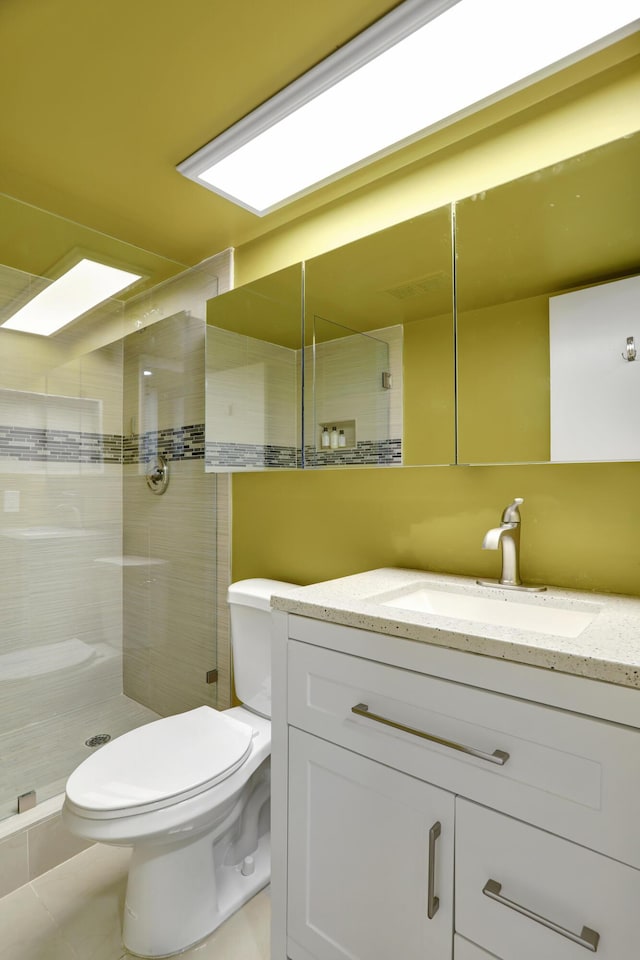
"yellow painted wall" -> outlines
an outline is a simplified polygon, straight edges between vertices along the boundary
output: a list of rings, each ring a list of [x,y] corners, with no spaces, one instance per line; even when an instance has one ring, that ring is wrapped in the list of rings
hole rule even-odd
[[[640,464],[635,463],[355,469],[234,475],[233,482],[233,577],[266,576],[307,584],[381,566],[403,566],[468,575],[496,576],[500,556],[480,549],[484,531],[499,522],[502,510],[514,496],[523,496],[522,573],[532,581],[583,589],[640,595]],[[524,174],[640,129],[640,58],[634,58],[494,128],[393,175],[275,233],[236,251],[236,283],[243,283],[448,202]]]
[[[449,464],[455,461],[455,417],[453,319],[449,314],[404,324],[403,338],[403,462],[410,464]]]
[[[272,577],[305,584],[384,566],[397,566],[491,578],[499,572],[499,554],[480,549],[485,530],[499,523],[503,508],[516,496],[522,496],[522,576],[531,581],[582,589],[640,595],[640,463],[348,469],[235,475],[233,479],[233,528],[232,571],[234,579],[255,576]]]
[[[549,309],[548,295],[458,313],[458,463],[509,463],[547,461],[550,456]]]

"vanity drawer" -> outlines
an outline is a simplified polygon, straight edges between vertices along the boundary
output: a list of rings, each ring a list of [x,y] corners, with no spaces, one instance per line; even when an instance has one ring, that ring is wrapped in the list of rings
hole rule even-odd
[[[455,863],[456,931],[504,960],[571,960],[595,951],[601,960],[638,960],[637,911],[640,900],[640,871],[511,818],[458,798],[456,802],[456,846]]]
[[[562,835],[635,866],[640,866],[640,833],[637,829],[636,797],[640,794],[640,735],[639,731],[521,700],[296,641],[288,641],[289,723],[316,735],[429,782]]]

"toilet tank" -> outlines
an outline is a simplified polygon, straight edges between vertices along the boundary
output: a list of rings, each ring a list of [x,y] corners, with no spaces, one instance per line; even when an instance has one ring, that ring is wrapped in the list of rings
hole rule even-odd
[[[229,587],[228,592],[235,689],[239,700],[247,707],[265,717],[271,717],[271,632],[270,601],[272,594],[298,585],[275,580],[256,578],[236,582]]]

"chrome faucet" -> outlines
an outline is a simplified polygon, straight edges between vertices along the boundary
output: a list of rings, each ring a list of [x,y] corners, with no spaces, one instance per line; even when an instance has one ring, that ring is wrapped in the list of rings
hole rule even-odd
[[[496,581],[477,580],[479,584],[487,586],[494,586],[531,591],[544,591],[545,587],[523,585],[520,575],[519,565],[521,519],[519,507],[524,502],[522,498],[515,498],[513,502],[504,510],[500,526],[487,531],[483,540],[482,549],[498,550],[502,546],[502,567],[500,579]]]

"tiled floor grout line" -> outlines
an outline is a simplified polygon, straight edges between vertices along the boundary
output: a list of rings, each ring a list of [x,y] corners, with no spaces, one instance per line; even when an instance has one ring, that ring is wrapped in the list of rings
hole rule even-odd
[[[38,878],[36,878],[27,884],[31,889],[38,902],[48,916],[51,920],[61,940],[70,953],[69,960],[84,960],[77,955],[75,949],[64,934],[64,931],[56,918],[49,909],[39,894],[36,885]],[[57,869],[55,867],[51,869]]]

